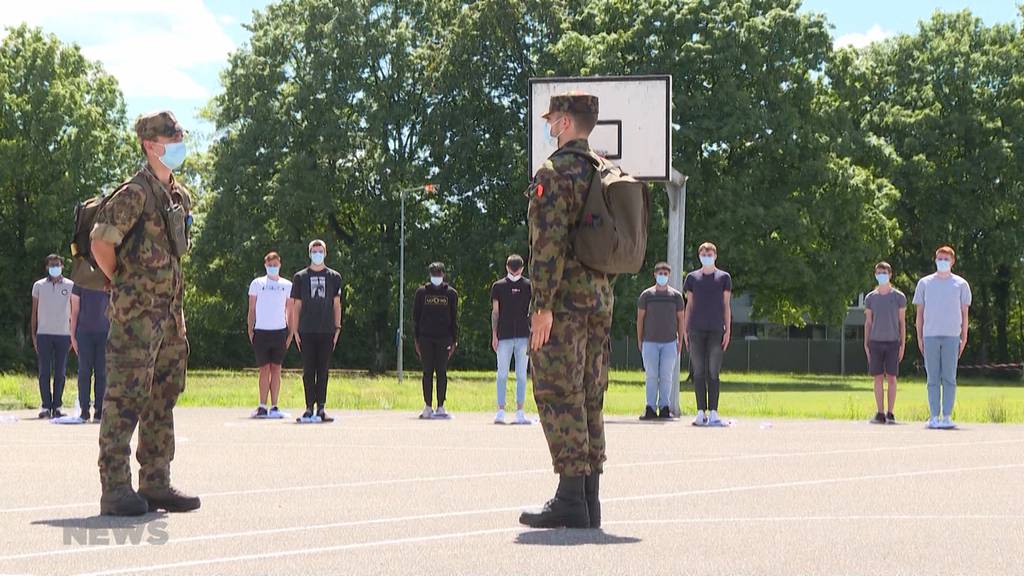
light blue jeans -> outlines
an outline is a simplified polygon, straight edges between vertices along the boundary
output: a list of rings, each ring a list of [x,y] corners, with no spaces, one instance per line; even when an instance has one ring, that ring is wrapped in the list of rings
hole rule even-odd
[[[673,374],[677,352],[677,345],[676,341],[663,343],[643,341],[641,351],[645,371],[646,389],[646,405],[656,409],[670,406],[670,398],[674,382],[678,390],[677,378]]]
[[[498,406],[504,407],[506,402],[506,393],[510,364],[513,354],[515,359],[516,389],[516,396],[517,406],[523,405],[525,401],[527,378],[527,353],[529,338],[521,338],[503,339],[498,341],[497,358],[497,374],[496,385]]]
[[[924,355],[927,378],[927,389],[929,408],[931,417],[951,416],[954,404],[956,392],[956,377],[959,353],[959,337],[953,336],[924,337]]]

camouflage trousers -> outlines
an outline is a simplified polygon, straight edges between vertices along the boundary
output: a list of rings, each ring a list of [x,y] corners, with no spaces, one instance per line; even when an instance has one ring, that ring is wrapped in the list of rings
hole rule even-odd
[[[117,486],[131,484],[130,442],[137,425],[139,429],[136,457],[140,465],[139,488],[161,488],[169,485],[169,471],[175,448],[173,409],[180,393],[184,390],[188,348],[187,339],[179,333],[176,321],[169,313],[147,313],[122,323],[114,319],[111,325],[107,347],[108,385],[104,399],[99,439],[99,470],[103,490],[107,491]]]
[[[606,459],[603,412],[604,398],[608,385],[608,374],[610,351],[609,341],[612,318],[610,310],[598,312],[555,312],[549,341],[542,348],[531,355],[531,369],[534,386],[534,395],[556,473],[573,476],[588,475],[601,472]]]

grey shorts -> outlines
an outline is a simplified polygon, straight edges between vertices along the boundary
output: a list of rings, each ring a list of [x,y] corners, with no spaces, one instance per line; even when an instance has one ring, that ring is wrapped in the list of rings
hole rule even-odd
[[[897,376],[899,367],[899,359],[900,341],[887,342],[875,341],[868,341],[868,349],[870,354],[869,359],[869,374],[873,376],[884,375]]]

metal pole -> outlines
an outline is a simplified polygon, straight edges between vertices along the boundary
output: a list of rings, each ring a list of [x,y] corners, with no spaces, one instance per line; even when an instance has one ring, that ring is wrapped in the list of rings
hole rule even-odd
[[[677,290],[682,291],[682,281],[684,277],[685,208],[686,202],[686,185],[688,177],[673,168],[670,182],[665,183],[669,199],[668,252],[667,253],[668,261],[672,269],[670,276],[670,285]],[[681,356],[677,356],[674,363],[675,386],[670,398],[670,411],[673,416],[681,417],[679,387],[681,372]]]
[[[404,264],[405,242],[405,199],[407,191],[403,189],[401,193],[400,244],[400,263],[399,286],[400,303],[399,308],[399,324],[397,338],[397,367],[399,384],[401,385],[404,379],[403,364],[404,322]]]

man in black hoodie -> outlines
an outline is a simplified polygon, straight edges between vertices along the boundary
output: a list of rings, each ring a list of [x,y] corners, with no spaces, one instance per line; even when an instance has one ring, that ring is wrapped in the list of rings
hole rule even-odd
[[[430,282],[417,289],[413,310],[415,345],[416,354],[421,361],[423,369],[422,383],[425,406],[420,418],[447,418],[448,415],[444,407],[447,383],[447,363],[456,350],[458,333],[457,318],[458,295],[456,291],[444,282],[445,270],[443,263],[435,262],[429,265]],[[433,375],[437,374],[437,410],[432,409]]]

